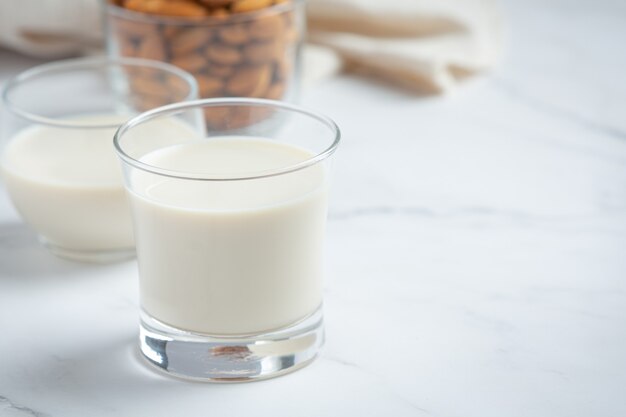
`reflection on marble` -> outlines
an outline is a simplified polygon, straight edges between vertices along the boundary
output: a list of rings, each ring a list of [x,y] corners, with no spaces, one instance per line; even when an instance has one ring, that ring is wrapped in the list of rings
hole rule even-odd
[[[98,267],[70,263],[52,257],[39,246],[33,234],[20,223],[4,192],[0,191],[0,416],[237,416],[248,414],[280,416],[619,417],[626,415],[626,255],[626,84],[620,81],[626,67],[626,55],[618,53],[618,39],[626,39],[626,10],[621,0],[531,2],[505,2],[510,32],[507,57],[496,72],[445,98],[416,98],[358,78],[338,77],[307,91],[303,104],[325,111],[342,125],[345,140],[337,158],[329,227],[325,305],[327,343],[320,359],[307,368],[283,378],[245,385],[213,385],[182,382],[155,374],[140,363],[136,353],[137,309],[136,266],[134,262]],[[29,62],[0,51],[0,75],[4,78]]]

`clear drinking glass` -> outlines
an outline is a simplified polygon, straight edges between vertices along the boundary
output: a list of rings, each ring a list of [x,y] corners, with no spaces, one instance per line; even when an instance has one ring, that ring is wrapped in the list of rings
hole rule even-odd
[[[338,146],[340,135],[337,125],[324,116],[281,102],[261,99],[225,98],[202,100],[166,106],[137,116],[120,127],[113,140],[122,162],[134,223],[139,268],[141,308],[140,349],[148,362],[169,373],[187,378],[225,382],[254,380],[276,376],[302,367],[314,359],[323,342],[322,311],[322,257],[327,207],[330,157]],[[148,132],[167,125],[177,125],[179,134],[166,140],[155,141]],[[204,114],[224,114],[224,124],[218,129],[204,123]],[[240,119],[229,125],[229,114],[238,114]]]
[[[167,1],[153,7],[151,14],[123,7],[119,0],[104,0],[107,47],[110,56],[135,57],[153,59],[171,63],[192,73],[198,80],[201,98],[224,97],[251,97],[290,101],[296,97],[300,73],[300,52],[306,29],[304,0],[288,0],[250,12],[242,13],[230,13],[217,2],[203,2],[217,7],[219,12],[204,16],[173,16],[167,12]]]
[[[139,59],[85,58],[54,62],[29,69],[7,82],[2,93],[3,115],[0,167],[5,186],[19,214],[39,235],[42,242],[56,255],[79,261],[106,262],[130,258],[135,252],[131,220],[119,167],[113,144],[113,136],[119,125],[135,114],[164,104],[197,98],[197,84],[191,75],[169,64]]]

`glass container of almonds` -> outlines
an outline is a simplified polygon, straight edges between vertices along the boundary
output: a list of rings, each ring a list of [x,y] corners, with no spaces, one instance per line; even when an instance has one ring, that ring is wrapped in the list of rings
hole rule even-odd
[[[200,96],[204,98],[233,96],[263,98],[289,101],[295,97],[299,72],[299,53],[305,28],[303,0],[106,0],[106,12],[108,49],[111,56],[136,57],[169,62],[193,74],[198,81]],[[206,115],[209,122],[211,116],[216,118],[215,123],[227,115]],[[144,79],[144,83],[149,84],[151,79]]]

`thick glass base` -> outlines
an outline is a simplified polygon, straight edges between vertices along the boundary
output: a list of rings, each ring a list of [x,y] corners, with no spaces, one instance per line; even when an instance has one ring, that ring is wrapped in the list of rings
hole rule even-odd
[[[257,335],[231,336],[212,336],[186,332],[163,324],[142,311],[140,329],[140,350],[147,362],[162,371],[174,376],[189,379],[214,382],[245,382],[276,377],[296,370],[312,362],[316,357],[324,341],[323,318],[321,307],[303,320],[288,327]]]
[[[42,237],[40,237],[41,243],[53,254],[57,256],[68,260],[80,262],[102,264],[119,262],[135,258],[136,252],[134,248],[117,249],[107,250],[79,250],[71,249],[59,246],[49,241]]]

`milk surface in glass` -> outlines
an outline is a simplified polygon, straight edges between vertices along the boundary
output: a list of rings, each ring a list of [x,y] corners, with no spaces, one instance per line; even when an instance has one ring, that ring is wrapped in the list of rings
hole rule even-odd
[[[321,303],[323,237],[325,229],[327,197],[327,175],[324,164],[316,164],[300,170],[266,178],[231,181],[202,181],[167,177],[136,170],[129,176],[131,203],[135,224],[140,275],[141,306],[149,315],[167,325],[198,333],[224,335],[258,333],[290,325],[315,311]],[[307,150],[268,139],[236,137],[205,139],[162,148],[141,157],[140,162],[174,171],[238,176],[291,166],[315,156]]]
[[[120,125],[130,116],[110,114],[78,116],[60,120],[73,124],[77,127],[63,127],[36,125],[23,129],[10,139],[2,155],[1,165],[4,182],[18,212],[40,235],[53,244],[61,247],[91,251],[119,248],[130,248],[134,246],[131,218],[123,185],[120,166],[114,150],[112,141],[116,128],[94,128],[89,126]],[[149,133],[157,139],[177,138],[191,133],[189,127],[171,120],[160,121],[149,128]]]

